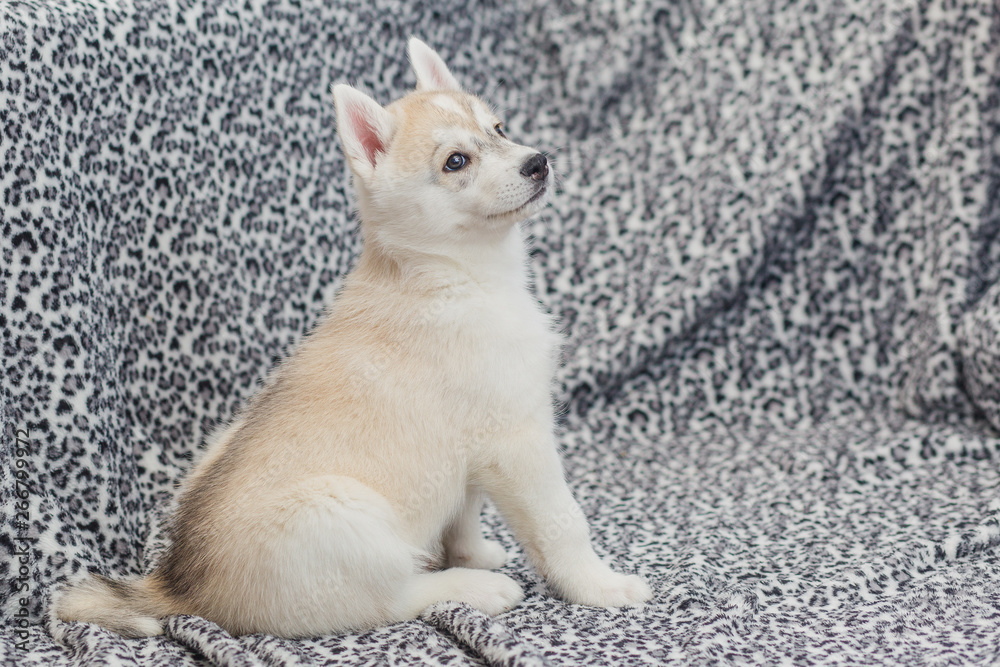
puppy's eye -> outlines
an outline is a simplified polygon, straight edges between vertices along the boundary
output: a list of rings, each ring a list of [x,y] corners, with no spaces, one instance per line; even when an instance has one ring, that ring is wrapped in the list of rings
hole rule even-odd
[[[460,153],[452,153],[447,159],[444,166],[444,171],[457,171],[463,168],[467,164],[467,160],[466,156]]]
[[[502,123],[498,123],[494,126],[494,130],[502,137],[507,138],[505,132],[504,134]]]

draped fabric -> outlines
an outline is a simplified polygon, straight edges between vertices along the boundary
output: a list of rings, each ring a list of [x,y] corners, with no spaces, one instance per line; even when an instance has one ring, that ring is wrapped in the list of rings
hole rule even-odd
[[[711,0],[487,3],[187,1],[83,2],[0,2],[0,575],[0,658],[12,665],[244,665],[327,664],[462,665],[779,664],[994,664],[1000,657],[1000,113],[1000,15],[993,0],[844,0],[834,3]],[[563,408],[559,435],[568,479],[590,521],[596,550],[617,569],[644,575],[656,594],[645,607],[607,610],[568,605],[550,595],[492,507],[483,514],[487,531],[513,554],[503,571],[524,585],[526,601],[494,619],[456,603],[432,607],[418,620],[362,633],[293,641],[258,635],[234,638],[200,617],[171,617],[162,637],[129,641],[93,625],[57,621],[48,612],[52,591],[85,569],[117,577],[147,572],[163,546],[162,519],[192,457],[214,426],[229,419],[319,317],[361,249],[328,87],[334,81],[356,82],[385,104],[415,85],[404,51],[411,34],[438,49],[463,85],[496,105],[512,138],[549,152],[560,184],[549,208],[528,223],[537,296],[563,325],[567,342],[554,393]]]

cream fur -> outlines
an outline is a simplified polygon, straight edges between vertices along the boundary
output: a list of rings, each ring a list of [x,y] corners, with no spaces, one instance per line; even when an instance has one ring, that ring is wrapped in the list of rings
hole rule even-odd
[[[564,481],[554,439],[550,389],[559,342],[552,323],[528,290],[525,248],[517,224],[542,206],[552,180],[522,176],[522,165],[537,152],[504,139],[493,129],[498,121],[480,100],[461,91],[437,54],[415,38],[409,47],[419,89],[385,108],[349,86],[334,86],[339,131],[354,177],[365,244],[363,254],[326,316],[232,425],[215,439],[184,485],[172,525],[173,544],[148,579],[110,585],[94,578],[69,588],[55,605],[59,618],[97,622],[130,635],[158,632],[158,619],[177,612],[202,615],[236,634],[261,631],[292,638],[359,629],[411,619],[436,601],[464,601],[491,615],[513,607],[523,597],[520,587],[506,575],[487,571],[505,564],[503,548],[483,538],[478,521],[485,495],[492,498],[532,562],[557,594],[570,602],[598,606],[640,605],[652,594],[642,579],[613,572],[592,552],[586,522]],[[441,168],[455,151],[469,157],[463,169],[450,173]],[[428,564],[450,568],[428,572]]]

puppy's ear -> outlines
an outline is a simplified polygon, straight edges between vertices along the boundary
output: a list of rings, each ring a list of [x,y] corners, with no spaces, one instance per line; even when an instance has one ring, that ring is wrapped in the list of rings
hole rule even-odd
[[[461,87],[438,54],[421,40],[415,37],[411,37],[408,43],[409,58],[417,78],[417,90],[422,91],[445,90],[462,91]]]
[[[386,153],[395,129],[392,115],[370,97],[346,84],[334,84],[331,88],[335,103],[338,131],[345,154],[354,173],[367,183],[373,175],[379,155]]]

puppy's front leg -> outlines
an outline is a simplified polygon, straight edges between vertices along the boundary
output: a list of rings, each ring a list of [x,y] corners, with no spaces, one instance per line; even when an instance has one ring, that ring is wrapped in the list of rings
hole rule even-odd
[[[484,503],[482,492],[475,488],[469,488],[463,508],[446,532],[443,538],[447,567],[459,567],[485,569],[498,569],[506,563],[507,553],[499,543],[484,538],[480,523],[480,518]]]
[[[494,501],[534,566],[558,595],[569,602],[593,606],[612,607],[641,604],[652,596],[651,590],[639,576],[616,573],[600,560],[590,544],[589,529],[584,516],[564,480],[562,467],[551,435],[540,433],[538,438],[520,439],[508,447],[500,446],[483,472],[483,485]]]

